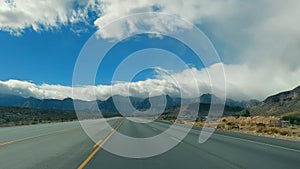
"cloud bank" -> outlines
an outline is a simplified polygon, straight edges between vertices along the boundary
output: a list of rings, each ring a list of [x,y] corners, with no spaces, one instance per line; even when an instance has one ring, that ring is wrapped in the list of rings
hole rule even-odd
[[[163,74],[157,79],[148,79],[143,81],[133,82],[122,82],[111,85],[81,86],[73,88],[69,86],[53,85],[47,84],[37,85],[31,82],[16,80],[0,81],[0,93],[17,95],[25,97],[34,97],[42,99],[48,98],[55,99],[63,99],[68,97],[76,99],[87,100],[94,100],[95,96],[100,100],[104,100],[113,95],[117,95],[141,97],[144,98],[149,96],[152,92],[168,94],[174,97],[180,96],[181,92],[185,92],[184,95],[191,98],[198,97],[196,90],[199,90],[199,94],[211,93],[211,89],[209,77],[206,71],[212,71],[219,66],[224,66],[227,83],[227,97],[237,100],[257,99],[262,100],[267,96],[277,93],[283,90],[288,90],[292,89],[291,86],[296,87],[298,80],[297,78],[300,73],[300,69],[296,73],[289,76],[285,76],[286,72],[281,72],[279,76],[274,76],[272,71],[267,72],[264,70],[257,69],[254,73],[247,65],[223,65],[221,62],[208,68],[199,70],[194,68],[185,70],[181,72],[168,75]],[[192,85],[191,81],[196,81],[199,86]],[[179,86],[174,79],[182,82]],[[75,96],[72,95],[72,90],[75,90]]]

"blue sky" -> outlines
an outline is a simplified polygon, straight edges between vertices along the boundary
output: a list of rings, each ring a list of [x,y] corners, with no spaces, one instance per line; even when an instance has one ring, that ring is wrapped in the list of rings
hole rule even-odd
[[[104,84],[110,83],[113,79],[112,78],[118,66],[125,60],[129,57],[135,57],[129,65],[117,76],[115,80],[120,81],[138,81],[145,80],[148,78],[156,78],[153,75],[153,71],[144,71],[143,70],[141,74],[137,74],[136,78],[132,79],[129,76],[131,71],[134,71],[133,67],[140,65],[145,64],[146,67],[158,67],[174,73],[182,71],[185,69],[193,67],[199,69],[203,68],[202,62],[198,57],[189,47],[175,39],[166,36],[162,37],[151,37],[151,35],[145,34],[141,34],[129,38],[116,44],[110,51],[110,52],[106,54],[99,67],[97,77],[97,83]],[[182,65],[173,58],[177,58],[182,60],[186,65]],[[137,72],[131,72],[134,73],[139,73]]]
[[[65,26],[58,30],[40,32],[36,32],[30,29],[26,30],[22,36],[13,36],[6,32],[0,31],[1,60],[0,67],[0,73],[1,80],[15,79],[31,81],[37,84],[57,84],[71,86],[72,82],[73,70],[78,56],[85,43],[95,32],[97,28],[91,28],[86,32],[77,34],[71,30],[71,27]],[[100,67],[97,80],[97,84],[111,84],[113,73],[117,66],[129,55],[140,50],[151,48],[158,48],[173,53],[191,66],[199,69],[203,67],[196,54],[187,46],[171,38],[165,37],[164,38],[158,37],[154,38],[147,35],[139,35],[123,41],[117,44],[105,57]],[[162,52],[152,53],[150,52],[142,54],[144,58],[141,62],[153,62],[154,67],[159,66],[168,70],[177,72],[183,70],[183,68],[179,69],[174,63],[168,61],[167,54]],[[132,80],[137,81],[144,80],[148,78],[155,78],[153,72],[144,71]],[[154,61],[154,54],[159,56],[157,61]],[[125,79],[119,78],[120,81]],[[135,62],[137,65],[141,63]]]
[[[123,38],[130,34],[151,30],[165,34],[180,31],[184,33],[192,28],[181,22],[177,22],[165,15],[155,17],[129,18],[125,21],[117,23],[110,30],[102,29],[108,24],[124,17],[151,12],[160,12],[186,20],[202,30],[213,44],[221,58],[222,63],[212,62],[204,70],[202,64],[193,58],[193,53],[168,38],[150,38],[146,35],[131,39],[119,44],[107,57],[97,76],[96,83],[104,85],[98,87],[101,95],[108,96],[111,86],[111,76],[116,64],[127,54],[139,49],[158,46],[170,52],[152,51],[145,50],[131,55],[137,60],[129,62],[132,66],[144,63],[156,63],[160,67],[173,70],[170,73],[184,82],[189,82],[194,79],[187,74],[186,70],[190,69],[197,75],[200,90],[208,93],[209,83],[206,72],[207,70],[214,71],[219,66],[223,67],[225,71],[228,97],[238,99],[263,99],[268,96],[285,90],[289,90],[299,85],[300,68],[299,59],[300,47],[299,14],[300,1],[292,0],[287,3],[283,1],[256,0],[252,1],[244,1],[234,0],[230,1],[190,0],[183,1],[179,0],[166,1],[154,0],[132,0],[128,1],[108,0],[84,0],[80,1],[72,0],[67,1],[55,0],[38,1],[32,4],[22,0],[13,1],[0,1],[0,93],[5,93],[42,98],[57,98],[72,97],[71,89],[73,71],[76,60],[84,44],[95,32],[105,41],[111,38]],[[133,84],[134,88],[142,91],[137,94],[143,94],[159,87],[169,94],[176,91],[169,82],[166,76],[160,77],[155,71],[160,69],[150,69],[139,74],[132,80],[143,82]],[[173,62],[167,62],[174,52],[190,66],[186,69]],[[124,69],[115,81],[128,81],[129,69]],[[86,99],[93,93],[83,87],[82,95],[75,97]],[[161,81],[144,81],[148,78],[162,78]],[[124,86],[116,85],[122,94]],[[193,89],[187,84],[186,88],[192,93]],[[135,43],[142,39],[147,44]],[[180,56],[180,50],[184,52]],[[136,56],[144,59],[139,60]]]
[[[32,81],[38,84],[45,83],[54,84],[71,85],[72,81],[72,76],[75,62],[82,47],[88,38],[94,33],[95,29],[89,29],[87,33],[82,33],[79,35],[70,30],[70,27],[63,27],[58,30],[38,32],[33,31],[30,29],[26,30],[22,36],[13,36],[6,32],[0,31],[1,60],[0,65],[0,76],[1,80],[15,79]]]

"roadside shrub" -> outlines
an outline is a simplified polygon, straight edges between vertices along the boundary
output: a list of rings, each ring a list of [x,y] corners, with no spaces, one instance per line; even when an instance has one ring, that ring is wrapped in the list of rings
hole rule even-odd
[[[246,126],[246,122],[243,121],[243,123],[242,121],[240,125],[242,126]]]
[[[281,130],[279,133],[280,135],[285,136],[290,135],[290,132],[286,130]]]
[[[258,123],[257,125],[256,123],[256,132],[261,133],[265,132],[266,125],[262,123]]]
[[[227,124],[226,122],[226,125],[231,126],[234,124],[232,122],[228,122]]]
[[[279,133],[279,129],[275,128],[269,128],[267,131],[268,134],[278,134]]]
[[[225,128],[225,124],[221,123],[223,124],[220,124],[216,127],[219,129],[224,129]]]
[[[267,126],[263,123],[259,123],[255,125],[257,126],[255,127],[261,128],[265,128]]]
[[[289,121],[291,124],[300,125],[300,118],[299,117],[289,116],[284,116],[282,119],[282,120]]]

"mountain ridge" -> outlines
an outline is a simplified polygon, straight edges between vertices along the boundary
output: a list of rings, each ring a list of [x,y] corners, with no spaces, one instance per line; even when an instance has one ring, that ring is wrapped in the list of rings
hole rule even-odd
[[[255,106],[248,108],[248,112],[249,111],[251,115],[274,116],[281,116],[279,117],[287,116],[291,116],[300,117],[300,86],[288,91],[284,91],[270,96],[266,98],[266,99]]]
[[[114,105],[114,101],[118,103],[118,107],[124,108],[124,109],[128,109],[128,112],[125,110],[124,114],[132,111],[132,107],[133,108],[143,111],[149,109],[151,106],[150,100],[156,105],[152,106],[155,108],[162,106],[162,98],[159,96],[150,97],[146,98],[131,97],[116,95],[112,96],[104,100],[87,101],[69,98],[61,99],[63,100],[55,99],[38,99],[33,97],[25,98],[20,96],[10,95],[0,95],[0,106],[10,106],[41,109],[46,110],[75,110],[73,102],[75,104],[77,110],[84,111],[88,110],[93,111],[97,110],[98,108],[103,112],[113,112],[113,113],[118,111],[117,107]],[[201,103],[210,104],[211,99],[214,97],[217,102],[221,102],[220,99],[213,95],[209,94],[204,94],[197,98],[186,99],[178,98],[173,98],[166,94],[166,101],[165,110],[174,106],[178,106],[181,104],[190,104],[196,102],[197,99]],[[226,106],[233,107],[240,107],[243,109],[240,102],[230,100],[230,105]],[[132,105],[128,104],[128,97]]]

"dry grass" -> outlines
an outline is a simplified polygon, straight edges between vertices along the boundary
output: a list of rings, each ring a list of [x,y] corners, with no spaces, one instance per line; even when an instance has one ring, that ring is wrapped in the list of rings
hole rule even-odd
[[[220,119],[219,118],[219,123],[206,124],[206,126],[211,127],[215,127],[220,130],[229,130],[231,131],[245,133],[259,135],[275,137],[288,139],[299,140],[300,140],[300,127],[298,126],[291,126],[293,125],[282,127],[278,127],[270,126],[269,121],[272,120],[279,120],[279,118],[277,117],[265,117],[261,116],[247,117],[242,117],[236,118],[238,117],[229,116],[231,117],[224,117]],[[169,121],[177,123],[182,124],[193,126],[203,127],[205,123],[205,122],[200,121],[194,122],[184,120],[180,120],[176,119],[178,120],[169,120]]]
[[[256,116],[254,117],[242,117],[238,118],[234,117],[225,117],[221,118],[218,127],[218,129],[225,130],[229,130],[246,133],[254,134],[259,135],[263,135],[276,137],[292,139],[300,140],[300,127],[298,126],[285,126],[283,127],[277,126],[270,124],[270,120],[271,120],[275,121],[280,119],[277,117],[270,117]]]

